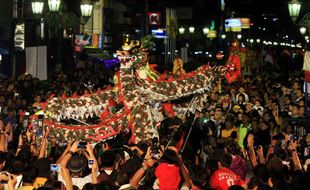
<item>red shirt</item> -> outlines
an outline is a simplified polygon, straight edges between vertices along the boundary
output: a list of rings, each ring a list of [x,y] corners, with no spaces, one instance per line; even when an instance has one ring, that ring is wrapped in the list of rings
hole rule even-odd
[[[156,169],[155,172],[155,174],[159,181],[159,189],[162,190],[178,190],[179,182],[180,184],[181,179],[179,171],[179,167],[172,164],[164,163],[160,163]]]
[[[230,186],[235,185],[242,185],[246,183],[241,179],[241,177],[237,175],[233,172],[227,168],[221,168],[214,172],[212,176],[211,177],[210,182],[211,188],[215,189],[216,190],[228,190]]]

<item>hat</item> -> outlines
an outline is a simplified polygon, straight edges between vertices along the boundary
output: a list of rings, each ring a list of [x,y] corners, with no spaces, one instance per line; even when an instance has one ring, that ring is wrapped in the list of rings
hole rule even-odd
[[[86,164],[85,160],[82,156],[78,155],[76,156],[71,157],[69,161],[68,162],[67,166],[70,171],[76,173],[81,172]]]
[[[232,108],[235,109],[240,109],[242,108],[238,105],[236,105]]]

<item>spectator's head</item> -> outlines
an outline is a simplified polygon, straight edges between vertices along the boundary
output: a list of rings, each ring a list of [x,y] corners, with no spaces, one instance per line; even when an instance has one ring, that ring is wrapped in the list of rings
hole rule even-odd
[[[243,104],[245,102],[245,98],[244,94],[239,94],[238,98],[238,102],[239,104]]]
[[[52,164],[51,160],[46,158],[42,158],[38,159],[35,163],[35,167],[38,171],[38,176],[41,177],[48,177],[48,175],[50,172],[50,164]]]
[[[260,107],[261,105],[261,100],[259,99],[255,99],[254,103],[256,107]]]
[[[226,129],[230,129],[234,127],[236,120],[234,116],[232,115],[228,115],[225,120],[225,125]]]
[[[27,184],[33,184],[35,180],[38,176],[38,170],[35,168],[31,166],[26,166],[23,172],[22,173],[24,186],[27,182]]]
[[[129,173],[126,171],[121,171],[117,174],[115,182],[115,185],[119,187],[121,186],[129,183],[130,177]]]
[[[228,190],[246,190],[241,186],[237,185],[234,185],[230,186]]]
[[[245,90],[244,86],[240,86],[242,87],[239,87],[239,93],[244,93],[245,91]]]
[[[224,156],[223,154],[219,161],[220,166],[223,167],[229,168],[231,165],[232,159],[232,155],[227,153],[224,153]]]
[[[164,153],[160,159],[160,162],[163,162],[171,164],[179,165],[179,160],[178,155],[175,151],[170,149],[166,149],[164,152]]]
[[[230,141],[226,147],[227,154],[228,153],[234,155],[241,155],[241,152],[239,144],[233,141],[231,141],[231,143]]]
[[[50,181],[49,179],[44,185],[44,187],[52,190],[60,190],[64,189],[64,184],[62,182],[53,180]]]
[[[267,166],[263,164],[259,164],[255,166],[254,171],[255,176],[263,183],[267,183],[269,176],[269,172],[267,167],[265,167]]]
[[[16,157],[15,159],[14,157],[10,164],[9,172],[13,174],[17,175],[21,174],[24,169],[25,166],[25,162],[20,157]]]
[[[103,153],[101,157],[100,156],[101,167],[113,167],[114,163],[114,155],[113,151],[109,150],[104,152]]]
[[[218,106],[217,105],[214,111],[214,120],[218,121],[222,119],[223,113],[222,107]]]
[[[68,168],[72,176],[79,176],[83,173],[82,172],[86,167],[86,161],[84,157],[79,155],[73,155],[70,159],[67,164],[67,168]]]

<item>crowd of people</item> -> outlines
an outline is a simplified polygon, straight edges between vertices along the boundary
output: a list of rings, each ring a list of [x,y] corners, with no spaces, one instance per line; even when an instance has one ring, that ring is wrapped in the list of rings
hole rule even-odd
[[[50,128],[46,127],[42,137],[38,138],[30,128],[23,132],[22,127],[23,112],[29,111],[33,113],[40,109],[40,102],[45,101],[52,94],[59,96],[76,94],[81,95],[86,91],[94,91],[99,88],[103,88],[112,82],[113,75],[109,77],[101,72],[97,74],[81,69],[69,73],[59,72],[52,81],[46,82],[41,81],[28,75],[22,75],[1,81],[0,92],[1,119],[0,124],[0,189],[18,189],[22,190],[35,189],[53,190],[58,189],[108,190],[121,189],[155,189],[166,190],[187,189],[196,190],[201,189],[228,190],[249,189],[262,190],[269,189],[273,190],[310,189],[310,145],[309,122],[305,116],[305,101],[301,78],[290,78],[286,81],[278,81],[270,80],[262,75],[250,76],[244,76],[242,80],[229,84],[224,81],[220,85],[215,82],[203,109],[181,116],[177,116],[166,113],[166,118],[159,127],[159,138],[155,138],[151,141],[142,141],[137,144],[128,144],[131,133],[122,133],[112,139],[91,144],[84,142],[69,142],[65,145],[59,145],[50,134]]]

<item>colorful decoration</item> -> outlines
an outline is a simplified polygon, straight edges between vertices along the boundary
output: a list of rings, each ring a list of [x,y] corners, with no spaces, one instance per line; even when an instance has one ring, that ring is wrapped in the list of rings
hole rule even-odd
[[[177,78],[169,77],[164,78],[156,74],[148,64],[147,44],[136,42],[138,41],[127,41],[123,50],[116,52],[121,64],[120,70],[115,77],[118,82],[115,87],[109,87],[103,91],[99,90],[95,93],[82,96],[66,97],[52,97],[43,104],[42,107],[45,113],[45,124],[52,128],[52,135],[54,135],[59,143],[64,142],[70,139],[75,140],[82,140],[95,142],[112,137],[123,131],[130,129],[133,135],[131,140],[134,142],[151,139],[155,136],[158,136],[157,127],[158,123],[163,119],[160,115],[161,109],[161,104],[167,102],[191,95],[196,94],[194,100],[190,105],[193,111],[202,107],[206,97],[204,93],[210,90],[212,82],[225,75],[225,67],[212,67],[205,65],[192,72],[183,75]],[[188,109],[179,105],[175,105],[168,109],[171,114],[173,110],[177,115],[182,115]],[[137,76],[135,72],[138,68],[143,72],[143,67],[145,72],[152,76],[152,80],[146,80]],[[100,120],[96,123],[88,124],[86,119],[96,117]],[[65,122],[70,119],[79,122],[79,125],[70,125]],[[32,119],[36,118],[35,114]]]

